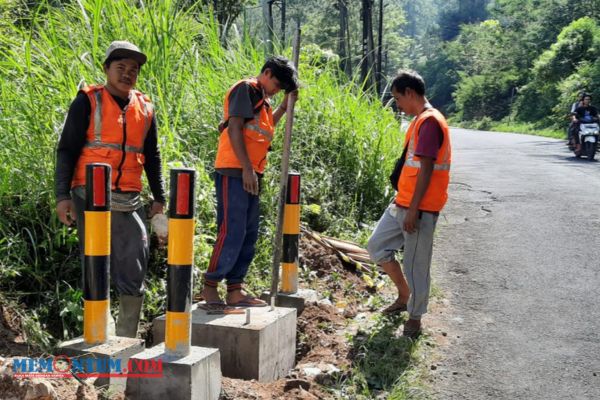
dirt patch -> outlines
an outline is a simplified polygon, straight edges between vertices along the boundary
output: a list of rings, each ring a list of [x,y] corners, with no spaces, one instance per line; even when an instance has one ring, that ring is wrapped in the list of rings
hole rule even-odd
[[[345,337],[351,321],[359,312],[372,311],[365,305],[368,297],[376,291],[373,280],[364,278],[362,273],[349,265],[344,265],[335,253],[301,237],[300,246],[300,263],[303,275],[299,282],[301,287],[315,290],[319,296],[319,301],[307,302],[304,310],[297,319],[297,333],[296,366],[285,379],[269,383],[264,383],[223,378],[223,389],[221,400],[236,399],[325,399],[334,397],[321,386],[331,384],[350,368],[352,361],[351,345]]]
[[[27,355],[29,352],[29,347],[27,344],[27,339],[22,326],[22,320],[19,314],[12,308],[6,305],[0,305],[0,355],[8,356],[9,355]]]
[[[38,350],[28,345],[28,339],[23,327],[23,321],[20,314],[7,302],[0,306],[0,399],[13,400],[29,399],[44,400],[74,399],[79,400],[98,400],[98,391],[89,383],[81,383],[75,379],[65,378],[48,379],[32,378],[17,378],[13,376],[13,359],[21,357],[40,357],[44,355]]]
[[[327,395],[319,390],[315,385],[306,380],[290,379],[289,380],[283,379],[269,383],[261,383],[254,381],[247,381],[223,378],[222,385],[222,391],[220,400],[249,399],[255,400],[272,399],[305,400],[313,400],[327,398]],[[304,382],[294,387],[294,383],[299,381]],[[291,386],[288,382],[292,382]]]
[[[0,358],[0,399],[11,400],[19,400],[23,399],[30,400],[60,400],[64,399],[89,400],[98,400],[98,394],[95,388],[89,383],[81,383],[74,379],[63,378],[51,379],[41,379],[35,378],[31,379],[17,378],[13,376],[12,368],[13,358]]]

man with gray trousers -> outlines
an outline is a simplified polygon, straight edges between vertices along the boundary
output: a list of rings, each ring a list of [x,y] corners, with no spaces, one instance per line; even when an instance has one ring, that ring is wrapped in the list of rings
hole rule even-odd
[[[144,280],[147,269],[149,254],[148,234],[145,225],[146,216],[140,193],[142,189],[141,174],[145,171],[154,199],[150,208],[148,217],[163,213],[165,198],[161,167],[161,159],[157,141],[156,119],[150,99],[139,91],[133,89],[142,66],[146,61],[146,57],[137,46],[125,41],[114,41],[108,48],[103,66],[106,77],[106,84],[87,86],[79,91],[70,107],[58,145],[55,178],[56,206],[58,217],[63,224],[70,225],[75,221],[77,226],[81,257],[83,264],[85,237],[85,165],[99,162],[111,165],[111,241],[110,272],[111,280],[119,294],[120,307],[116,327],[116,336],[136,337],[144,295]]]
[[[368,250],[373,261],[381,265],[395,285],[399,296],[390,306],[383,310],[384,315],[408,311],[410,317],[404,326],[403,336],[415,339],[422,333],[421,318],[427,311],[430,286],[430,271],[434,232],[439,213],[447,202],[451,160],[450,132],[445,117],[429,104],[425,96],[425,83],[421,76],[413,71],[401,71],[391,84],[391,91],[399,110],[414,117],[405,134],[404,151],[394,172],[390,178],[397,193],[394,200],[384,212],[368,242]],[[404,275],[394,255],[397,250],[403,250]]]

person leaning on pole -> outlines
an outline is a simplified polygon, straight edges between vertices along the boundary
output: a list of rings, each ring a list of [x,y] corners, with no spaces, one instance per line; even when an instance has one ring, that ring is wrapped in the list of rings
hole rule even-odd
[[[111,242],[110,275],[119,295],[120,306],[116,329],[117,336],[136,337],[144,291],[144,279],[147,269],[149,254],[148,236],[145,225],[145,213],[140,193],[142,189],[141,172],[145,171],[154,198],[148,217],[164,213],[165,195],[161,167],[161,158],[158,146],[156,120],[151,101],[147,96],[134,89],[141,68],[148,58],[134,44],[124,41],[113,41],[108,48],[103,66],[106,77],[106,84],[88,86],[80,90],[70,106],[65,124],[58,143],[55,177],[55,187],[58,217],[63,224],[70,225],[76,221],[82,259],[84,242],[85,173],[86,165],[92,163],[106,163],[112,166],[111,199]]]
[[[408,311],[409,319],[404,326],[404,336],[415,338],[421,334],[421,318],[427,311],[430,286],[430,271],[433,243],[433,236],[439,213],[446,203],[451,159],[451,148],[448,124],[443,115],[429,104],[425,96],[425,82],[415,71],[401,71],[393,81],[391,90],[399,110],[414,117],[406,133],[403,154],[396,168],[396,178],[391,178],[393,184],[397,186],[397,194],[393,203],[385,210],[368,242],[368,250],[372,260],[382,266],[397,288],[398,296],[394,303],[382,311],[386,314]],[[395,252],[403,249],[403,261],[404,273],[395,258]]]
[[[219,125],[220,134],[215,164],[215,182],[217,198],[217,216],[218,234],[208,268],[204,276],[204,283],[201,295],[206,302],[201,306],[210,310],[223,310],[230,306],[251,307],[266,306],[265,302],[246,293],[242,286],[251,262],[254,257],[259,225],[259,201],[260,183],[273,137],[275,127],[286,111],[288,96],[297,96],[297,73],[294,66],[284,57],[272,57],[267,60],[256,78],[242,80],[233,85],[225,95],[223,122]],[[269,99],[282,89],[287,94],[277,109],[273,111]],[[226,279],[227,287],[226,303],[222,301],[217,290],[218,283]]]

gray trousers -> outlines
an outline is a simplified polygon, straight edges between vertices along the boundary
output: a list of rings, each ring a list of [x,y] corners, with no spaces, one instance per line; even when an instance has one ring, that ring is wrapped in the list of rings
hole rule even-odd
[[[110,274],[111,280],[120,295],[141,296],[144,291],[144,280],[147,270],[149,255],[149,246],[148,237],[145,225],[145,214],[143,206],[134,211],[128,212],[111,211],[111,241]],[[77,227],[82,267],[83,269],[85,234],[85,222],[84,218],[85,200],[72,191],[72,196],[77,216]]]
[[[428,212],[419,212],[420,217],[417,222],[417,229],[414,233],[410,234],[403,230],[403,223],[407,210],[392,203],[384,212],[368,242],[368,249],[371,259],[378,264],[394,261],[396,251],[403,250],[403,270],[411,292],[407,307],[411,319],[420,319],[427,311],[430,288],[430,272],[433,244],[433,236],[438,216]]]

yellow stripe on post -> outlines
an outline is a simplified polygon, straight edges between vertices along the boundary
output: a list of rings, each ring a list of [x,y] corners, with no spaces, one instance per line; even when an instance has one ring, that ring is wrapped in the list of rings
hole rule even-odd
[[[293,234],[295,235],[300,233],[300,213],[301,209],[299,204],[286,204],[284,210],[284,217],[283,234]]]
[[[184,353],[189,350],[191,340],[190,335],[191,327],[190,312],[174,312],[166,311],[166,321],[165,330],[166,334],[165,339],[165,346],[167,350],[176,353]]]
[[[88,256],[106,256],[110,255],[111,229],[110,231],[111,215],[110,211],[84,211],[85,225],[85,235],[84,254]]]
[[[170,218],[168,225],[169,238],[168,243],[168,264],[173,265],[191,265],[193,261],[193,247],[194,225],[194,219],[178,219]]]
[[[107,316],[109,305],[109,300],[100,300],[98,301],[84,300],[84,340],[86,344],[98,344],[105,343],[107,339],[107,332],[106,328],[107,324]]]
[[[298,290],[298,266],[294,263],[282,263],[282,285],[281,289],[283,293],[296,293]]]

